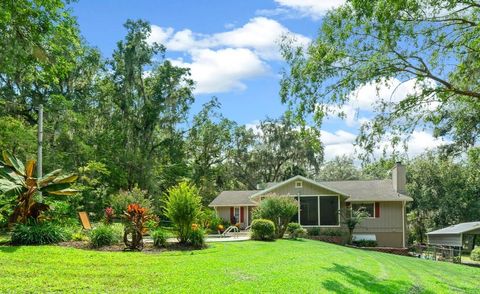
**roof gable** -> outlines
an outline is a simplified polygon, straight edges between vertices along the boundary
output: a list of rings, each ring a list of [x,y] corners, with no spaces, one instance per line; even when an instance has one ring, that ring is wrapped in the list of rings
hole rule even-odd
[[[255,198],[270,193],[283,186],[287,185],[296,181],[302,181],[325,190],[331,191],[331,192],[345,196],[350,196],[350,195],[335,188],[330,187],[326,186],[323,184],[299,175],[298,175],[284,181],[271,186],[263,190],[258,191],[254,194],[249,197],[251,198]]]

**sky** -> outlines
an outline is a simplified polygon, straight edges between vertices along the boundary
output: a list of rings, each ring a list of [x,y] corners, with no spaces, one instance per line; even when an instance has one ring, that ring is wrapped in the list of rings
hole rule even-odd
[[[279,99],[279,83],[284,66],[279,49],[278,42],[282,35],[287,34],[294,37],[298,45],[306,46],[315,39],[323,17],[328,10],[343,4],[344,0],[187,0],[176,1],[144,0],[80,0],[70,5],[73,13],[77,18],[82,34],[90,45],[97,47],[105,58],[110,57],[118,41],[123,39],[126,33],[123,25],[127,19],[142,19],[151,23],[153,29],[148,41],[161,43],[167,47],[166,57],[177,65],[191,68],[192,79],[196,82],[195,96],[196,101],[192,108],[193,113],[198,112],[203,104],[216,96],[222,105],[221,111],[224,116],[239,123],[254,127],[259,121],[268,117],[277,119],[286,109]],[[400,81],[392,79],[389,87],[382,86],[377,92],[377,86],[373,83],[366,85],[352,93],[352,101],[341,108],[346,114],[346,119],[330,118],[323,122],[321,139],[325,147],[325,159],[329,160],[338,155],[355,155],[356,150],[353,144],[361,123],[371,118],[374,104],[377,99],[384,97],[400,100],[408,94],[416,91],[414,82],[399,85]],[[407,153],[411,157],[419,154],[428,148],[432,148],[443,143],[424,130],[417,130],[412,134]]]

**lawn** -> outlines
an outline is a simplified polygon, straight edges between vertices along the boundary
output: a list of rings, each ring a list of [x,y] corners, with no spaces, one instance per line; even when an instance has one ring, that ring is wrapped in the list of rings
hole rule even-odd
[[[119,252],[115,253],[90,251],[54,246],[24,247],[0,247],[0,292],[42,292],[53,291],[86,292],[176,292],[216,292],[220,293],[261,292],[293,292],[312,293],[327,292],[362,293],[436,293],[457,292],[478,293],[480,289],[480,269],[448,263],[431,261],[348,248],[310,240],[300,241],[280,240],[270,243],[253,241],[212,244],[208,249],[199,251],[167,252],[156,254]]]

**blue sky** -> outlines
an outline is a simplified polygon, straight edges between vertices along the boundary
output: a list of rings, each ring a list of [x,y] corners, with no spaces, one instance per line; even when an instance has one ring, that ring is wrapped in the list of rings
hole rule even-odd
[[[151,41],[162,43],[167,47],[167,57],[180,66],[186,66],[191,68],[193,79],[197,81],[196,102],[192,110],[196,113],[204,103],[215,95],[222,104],[222,115],[243,124],[253,124],[267,117],[278,117],[284,112],[285,106],[281,104],[278,93],[281,68],[285,66],[278,51],[278,40],[281,35],[288,34],[293,35],[299,44],[306,46],[316,35],[323,16],[328,9],[342,4],[344,0],[256,0],[247,1],[191,0],[187,1],[119,0],[81,0],[71,5],[74,14],[77,18],[83,35],[89,44],[99,48],[104,57],[109,57],[116,46],[116,42],[125,36],[123,25],[127,19],[141,19],[149,21],[152,26]],[[377,94],[373,84],[366,85],[353,94],[356,99],[341,109],[348,115],[344,121],[337,118],[327,120],[322,127],[322,141],[326,147],[326,158],[330,159],[337,155],[354,154],[353,142],[361,123],[372,116],[372,105],[379,96],[391,95],[391,89],[383,89]],[[426,148],[435,146],[439,143],[428,132],[420,131],[414,134],[414,142],[409,149],[410,155],[418,154]],[[408,91],[414,91],[414,84],[406,84],[395,99],[401,99]],[[392,80],[392,89],[400,82]]]

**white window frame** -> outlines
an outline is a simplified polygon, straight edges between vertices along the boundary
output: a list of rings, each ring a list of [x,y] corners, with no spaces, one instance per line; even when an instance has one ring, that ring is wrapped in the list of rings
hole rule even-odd
[[[320,220],[320,197],[327,196],[336,196],[338,201],[338,207],[339,211],[341,209],[340,202],[340,195],[338,194],[320,194],[318,195],[296,195],[293,197],[298,197],[298,213],[297,211],[298,217],[298,223],[303,227],[312,228],[310,227],[331,228],[337,228],[341,227],[341,224],[340,213],[338,213],[338,224],[336,225],[321,225]],[[300,215],[301,211],[300,206],[301,197],[317,197],[317,206],[318,212],[317,221],[318,225],[302,225]]]
[[[373,204],[373,216],[365,217],[365,219],[374,219],[376,218],[376,214],[375,203],[377,202],[367,201],[365,202],[351,202],[351,216],[353,213],[353,205],[356,204],[362,205],[369,204]]]
[[[295,181],[295,188],[298,189],[303,188],[303,182],[301,181]]]

